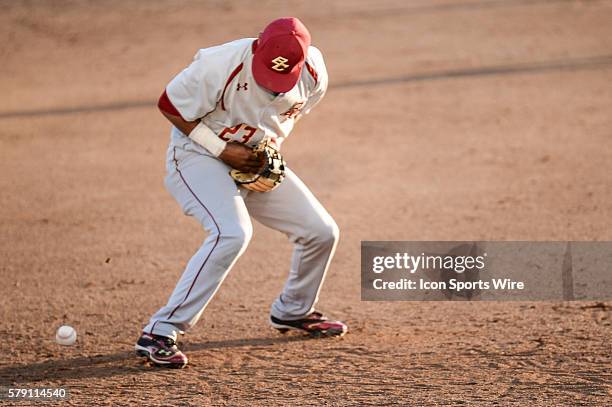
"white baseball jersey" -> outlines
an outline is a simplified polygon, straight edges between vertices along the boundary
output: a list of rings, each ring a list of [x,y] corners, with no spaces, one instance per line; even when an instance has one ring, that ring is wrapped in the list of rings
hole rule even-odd
[[[308,113],[324,96],[328,83],[328,77],[321,51],[310,45],[300,78],[295,86],[288,92],[276,96],[258,85],[253,76],[251,68],[255,38],[244,38],[221,45],[199,50],[196,54],[192,63],[169,83],[166,90],[169,99],[185,120],[192,121],[199,119],[223,140],[240,142],[253,147],[265,136],[270,136],[279,147],[283,141],[290,133],[298,117]],[[175,127],[172,132],[172,144],[183,147],[187,144],[204,154],[211,155],[206,149],[193,142]]]

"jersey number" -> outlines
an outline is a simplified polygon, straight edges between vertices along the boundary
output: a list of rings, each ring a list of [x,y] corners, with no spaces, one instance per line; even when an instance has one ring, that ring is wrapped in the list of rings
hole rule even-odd
[[[226,136],[227,134],[236,135],[240,130],[244,131],[242,138],[238,141],[242,143],[248,143],[251,138],[255,133],[257,129],[244,124],[240,124],[233,127],[228,127],[222,130],[222,131],[219,135],[220,138],[226,141],[232,140]]]

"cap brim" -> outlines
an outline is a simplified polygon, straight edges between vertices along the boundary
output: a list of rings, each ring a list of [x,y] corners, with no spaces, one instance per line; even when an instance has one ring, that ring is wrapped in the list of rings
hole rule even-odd
[[[252,73],[257,83],[261,86],[273,92],[284,93],[292,89],[298,81],[301,73],[303,62],[297,63],[289,73],[277,73],[268,68],[265,62],[260,54],[255,53],[253,57],[252,66]]]

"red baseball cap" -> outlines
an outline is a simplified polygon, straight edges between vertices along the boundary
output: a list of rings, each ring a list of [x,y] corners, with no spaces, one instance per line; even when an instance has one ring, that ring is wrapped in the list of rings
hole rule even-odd
[[[292,89],[298,81],[311,41],[310,33],[299,19],[292,17],[284,17],[271,22],[260,35],[254,51],[252,70],[256,82],[261,86],[271,91],[283,93]]]

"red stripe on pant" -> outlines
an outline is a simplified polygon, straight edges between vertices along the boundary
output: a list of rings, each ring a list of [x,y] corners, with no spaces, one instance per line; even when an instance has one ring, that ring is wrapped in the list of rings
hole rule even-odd
[[[173,155],[173,159],[175,163],[175,168],[181,179],[192,195],[196,200],[205,210],[212,220],[217,230],[217,237],[213,246],[211,250],[201,266],[200,267],[185,297],[182,302],[177,305],[171,312],[167,318],[167,319],[171,319],[177,310],[184,304],[192,290],[200,274],[207,262],[210,257],[214,251],[220,239],[221,232],[219,227],[215,219],[211,213],[194,192],[189,185],[185,179],[179,168],[178,164],[178,160],[176,158],[176,148],[175,146]],[[151,329],[151,335],[153,332],[154,328],[158,321],[156,321],[153,325]]]

